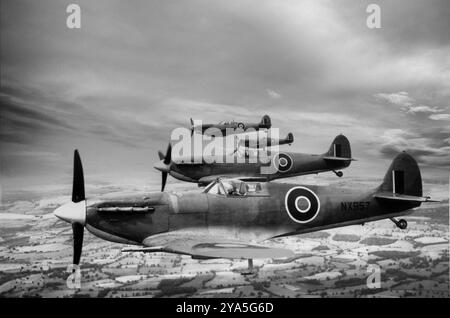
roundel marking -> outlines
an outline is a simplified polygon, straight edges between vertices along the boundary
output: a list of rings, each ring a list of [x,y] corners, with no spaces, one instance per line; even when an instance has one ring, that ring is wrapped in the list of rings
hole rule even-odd
[[[295,208],[301,213],[305,213],[309,210],[311,206],[311,202],[307,197],[303,196],[300,196],[295,199]],[[306,202],[306,207],[302,207],[298,205],[300,204],[305,204]]]
[[[289,171],[292,167],[293,163],[291,156],[285,153],[278,153],[278,154],[274,156],[273,162],[276,169],[280,172],[285,172]]]
[[[310,222],[317,216],[320,210],[320,201],[317,195],[311,190],[305,187],[298,186],[292,188],[286,193],[285,200],[285,207],[287,212],[289,216],[294,222],[302,224]]]
[[[245,125],[242,123],[238,123],[237,127],[244,130],[245,129]]]

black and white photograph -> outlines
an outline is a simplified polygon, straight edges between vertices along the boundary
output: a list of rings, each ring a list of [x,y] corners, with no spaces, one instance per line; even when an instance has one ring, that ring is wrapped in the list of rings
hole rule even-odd
[[[173,313],[276,313],[280,308],[275,299],[320,298],[450,298],[449,238],[450,126],[450,0],[0,0],[0,298],[175,298],[167,310]]]

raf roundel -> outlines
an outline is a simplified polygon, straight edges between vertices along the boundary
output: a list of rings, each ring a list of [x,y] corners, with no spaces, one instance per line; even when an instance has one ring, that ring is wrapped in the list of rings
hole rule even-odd
[[[290,189],[286,194],[285,199],[285,207],[287,212],[289,216],[294,222],[303,224],[310,222],[318,215],[320,208],[320,202],[318,196],[311,190],[305,187],[299,186]]]
[[[287,154],[283,153],[278,153],[274,158],[274,165],[276,169],[280,172],[286,172],[290,170],[292,166],[293,162],[292,158]]]

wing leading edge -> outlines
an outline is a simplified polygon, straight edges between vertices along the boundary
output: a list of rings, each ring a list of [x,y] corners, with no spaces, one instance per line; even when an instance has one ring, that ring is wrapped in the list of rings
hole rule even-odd
[[[356,161],[356,159],[352,158],[335,157],[331,156],[326,156],[321,158],[325,159],[323,160],[334,161]]]
[[[273,258],[280,258],[291,257],[295,254],[290,250],[282,248],[277,248],[245,243],[245,242],[222,239],[218,239],[214,237],[193,238],[184,236],[183,238],[178,237],[176,238],[169,235],[165,240],[161,235],[156,239],[160,244],[163,239],[166,243],[156,246],[153,244],[155,240],[152,236],[144,240],[143,243],[146,247],[139,248],[135,247],[122,250],[124,252],[163,252],[187,255],[197,258],[202,258],[206,259],[211,258],[242,259]]]

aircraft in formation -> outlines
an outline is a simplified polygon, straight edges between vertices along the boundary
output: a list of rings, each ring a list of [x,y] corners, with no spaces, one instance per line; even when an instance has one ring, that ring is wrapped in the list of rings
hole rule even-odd
[[[331,144],[328,150],[322,154],[308,154],[280,151],[271,155],[266,161],[268,164],[260,160],[256,162],[244,162],[240,163],[216,162],[209,163],[204,160],[198,163],[182,159],[176,161],[172,160],[172,148],[170,143],[168,147],[165,156],[161,151],[158,153],[160,160],[154,164],[154,168],[162,172],[162,186],[161,191],[164,191],[168,174],[177,179],[183,181],[198,183],[200,185],[206,185],[219,178],[236,178],[244,181],[248,180],[269,181],[282,178],[286,178],[310,174],[317,174],[322,172],[333,171],[337,176],[342,177],[343,173],[339,170],[348,167],[352,161],[350,144],[347,138],[343,135],[338,135]],[[273,165],[274,169],[274,173],[268,174],[262,172],[262,168],[268,166],[269,163]]]
[[[270,117],[268,115],[264,115],[259,123],[249,123],[234,121],[235,120],[227,121],[222,121],[217,124],[205,124],[195,125],[193,118],[190,119],[191,125],[191,135],[195,132],[203,135],[214,136],[219,132],[223,137],[232,131],[235,133],[243,133],[249,129],[253,129],[257,131],[261,129],[270,129],[272,125]]]
[[[239,149],[240,148],[258,149],[263,148],[286,144],[291,145],[294,141],[294,137],[292,133],[288,133],[288,134],[284,139],[282,138],[277,139],[268,137],[264,137],[260,139],[259,138],[255,139],[240,139],[237,145]]]
[[[274,182],[256,177],[251,173],[234,175],[212,172],[209,184],[203,189],[175,192],[157,192],[144,195],[125,195],[106,200],[88,199],[85,194],[83,169],[79,153],[74,151],[72,202],[62,205],[54,211],[54,215],[72,225],[74,242],[73,263],[79,265],[82,249],[84,228],[96,236],[109,241],[137,246],[124,249],[123,252],[162,252],[188,255],[196,259],[228,258],[233,259],[248,259],[250,272],[254,272],[252,259],[291,257],[293,252],[285,248],[270,244],[270,239],[386,219],[391,219],[400,230],[407,227],[406,220],[397,218],[411,213],[424,202],[433,201],[428,197],[423,197],[421,173],[415,159],[405,152],[399,153],[392,162],[379,186],[367,192],[361,189]],[[322,165],[344,162],[348,165],[352,159],[348,139],[341,135],[335,139],[329,151],[322,155],[313,156],[308,165],[304,163],[293,175],[306,174],[309,166],[313,172],[325,170]],[[200,180],[199,174],[195,174],[195,169],[207,171],[206,163],[188,170],[189,175],[198,177],[191,180]],[[306,155],[298,156],[292,155],[293,161],[290,169],[294,169],[295,160],[306,162]],[[172,167],[170,148],[162,160]],[[238,171],[245,172],[243,165]]]

